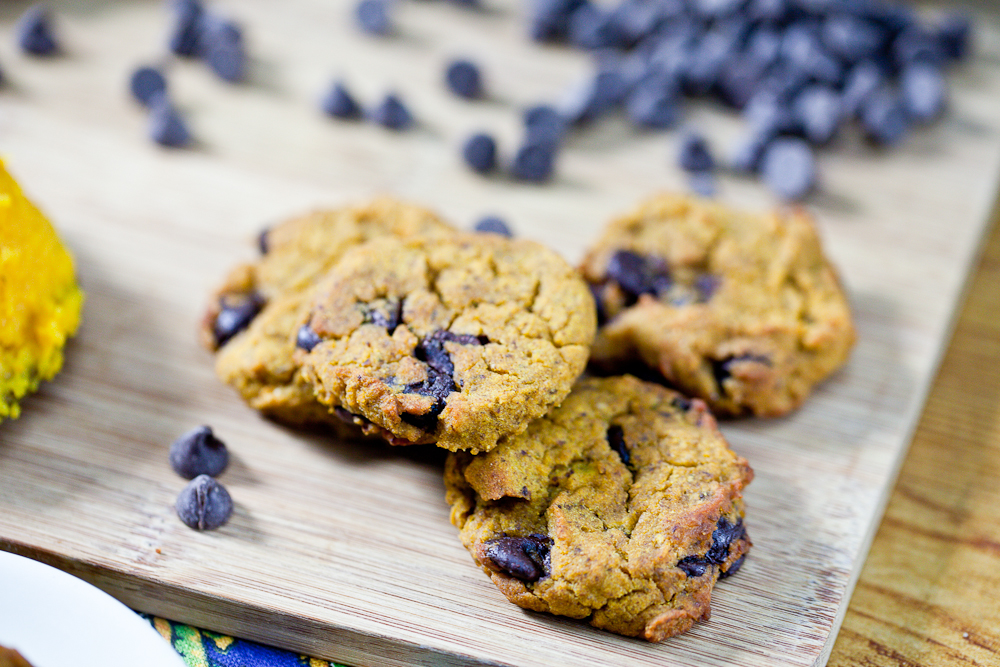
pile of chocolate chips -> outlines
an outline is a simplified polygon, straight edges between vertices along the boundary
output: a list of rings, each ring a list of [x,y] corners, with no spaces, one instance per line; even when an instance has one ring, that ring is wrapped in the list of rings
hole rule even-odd
[[[947,98],[944,69],[968,55],[972,28],[967,16],[953,12],[933,22],[922,21],[911,6],[880,0],[622,0],[615,6],[600,5],[587,0],[529,0],[529,33],[534,40],[562,42],[593,52],[595,71],[556,108],[569,127],[579,127],[619,107],[638,127],[666,128],[679,121],[684,97],[710,97],[743,114],[748,129],[731,156],[730,166],[740,172],[760,175],[780,197],[799,200],[814,187],[816,179],[813,148],[831,143],[845,124],[856,123],[865,137],[877,145],[897,145],[912,127],[932,122],[943,113]],[[701,177],[715,170],[704,155],[692,165],[691,141],[681,150],[681,168]]]

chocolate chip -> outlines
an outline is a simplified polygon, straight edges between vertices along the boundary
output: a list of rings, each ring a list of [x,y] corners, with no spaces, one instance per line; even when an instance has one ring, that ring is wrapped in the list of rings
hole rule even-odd
[[[710,172],[693,172],[688,175],[689,188],[696,194],[702,197],[711,197],[715,195],[716,189],[716,180],[714,175]]]
[[[759,171],[762,158],[765,151],[773,137],[770,132],[751,131],[740,140],[733,152],[730,162],[730,167],[737,172],[748,174],[754,174]]]
[[[266,255],[269,251],[269,235],[270,229],[265,227],[258,235],[257,240],[258,250],[262,255]]]
[[[489,173],[496,168],[497,160],[497,150],[496,143],[493,137],[484,133],[477,133],[468,138],[462,147],[462,156],[467,165],[477,172],[483,174]]]
[[[946,100],[946,89],[943,75],[939,68],[926,63],[918,62],[906,67],[903,71],[900,78],[900,90],[903,106],[910,119],[918,123],[926,124],[936,120],[944,111]]]
[[[446,399],[457,387],[453,378],[454,366],[447,351],[444,346],[444,342],[454,342],[465,345],[481,345],[489,342],[485,336],[477,336],[469,334],[457,334],[447,331],[439,330],[422,340],[414,349],[414,356],[428,365],[426,380],[405,386],[408,393],[415,393],[436,399],[429,410],[423,414],[403,413],[400,419],[419,428],[430,431],[436,429],[438,416],[446,406]]]
[[[229,463],[229,456],[225,444],[215,436],[211,428],[206,425],[197,428],[183,435],[172,443],[169,454],[170,464],[175,472],[186,479],[192,479],[202,474],[214,477],[222,473]]]
[[[363,31],[373,35],[383,36],[389,34],[392,30],[392,23],[390,18],[389,5],[386,0],[361,0],[355,7],[354,14],[357,24]]]
[[[683,412],[688,412],[692,408],[693,404],[691,400],[683,396],[676,396],[671,399],[671,405],[677,409]]]
[[[571,14],[585,3],[585,0],[532,0],[529,4],[529,33],[532,39],[539,41],[557,41],[567,39]]]
[[[761,163],[761,173],[764,180],[771,190],[783,198],[789,200],[798,200],[803,198],[814,189],[817,179],[814,154],[810,146],[804,140],[788,137],[775,139],[765,150]]]
[[[340,82],[334,82],[328,92],[322,99],[320,105],[323,112],[329,116],[341,119],[359,119],[363,114],[361,107],[349,92],[344,84]]]
[[[198,530],[214,530],[224,525],[232,515],[233,509],[233,504],[231,496],[225,488],[213,478],[207,475],[198,475],[178,495],[175,506],[179,518],[189,527]]]
[[[594,120],[610,111],[624,101],[629,91],[629,86],[622,73],[612,69],[603,68],[572,88],[560,104],[559,113],[568,121],[575,124],[583,124]]]
[[[390,129],[400,131],[407,129],[413,125],[414,119],[411,113],[397,95],[391,93],[386,96],[381,104],[371,111],[371,119],[378,124]]]
[[[677,566],[689,577],[696,577],[701,576],[706,572],[709,565],[723,565],[728,558],[730,547],[733,543],[745,538],[746,531],[741,517],[735,524],[729,522],[725,517],[720,517],[712,535],[713,543],[704,556],[687,556],[678,561]],[[742,565],[745,555],[739,559],[729,568],[727,576],[734,574]],[[720,574],[720,578],[724,575]]]
[[[860,115],[862,127],[866,137],[874,143],[885,146],[891,146],[899,143],[906,136],[910,125],[908,116],[900,96],[895,92],[885,87],[872,93],[863,106]]]
[[[15,27],[16,40],[22,51],[30,55],[43,56],[55,55],[59,50],[59,45],[53,32],[50,14],[45,5],[37,4],[28,8],[19,19]]]
[[[390,336],[402,320],[403,300],[390,302],[390,310],[387,314],[378,309],[373,309],[368,312],[366,320],[376,325],[386,328]]]
[[[189,144],[191,140],[190,133],[182,117],[172,104],[166,94],[155,95],[152,101],[148,124],[148,130],[150,138],[157,143],[164,146],[176,148],[183,147]]]
[[[500,218],[496,216],[488,216],[481,219],[475,224],[474,229],[476,232],[497,234],[508,238],[512,238],[513,234],[508,225]]]
[[[172,4],[174,11],[174,21],[168,41],[168,48],[177,55],[185,57],[193,57],[198,55],[200,36],[200,20],[203,14],[202,4],[197,0],[178,0]]]
[[[553,174],[555,161],[555,148],[552,144],[536,143],[528,143],[521,146],[515,155],[511,168],[511,173],[516,179],[537,183],[549,180]]]
[[[499,571],[522,581],[535,582],[550,571],[550,551],[553,540],[545,536],[533,534],[526,537],[500,537],[485,542],[486,548],[484,555],[490,566]]]
[[[955,60],[963,60],[969,54],[972,35],[972,29],[970,17],[962,12],[954,12],[945,16],[937,28],[937,35],[942,48],[947,56]]]
[[[482,96],[483,92],[482,79],[479,68],[473,62],[466,60],[455,60],[448,65],[445,72],[445,81],[450,91],[456,95],[469,99],[476,99]]]
[[[637,126],[658,129],[673,127],[680,119],[680,106],[678,97],[679,91],[676,83],[671,77],[661,76],[643,81],[632,91],[626,101],[626,112],[630,120]]]
[[[566,121],[563,117],[554,107],[547,105],[536,105],[525,110],[523,114],[523,123],[525,134],[525,143],[537,143],[557,145],[561,143],[566,131]]]
[[[622,427],[618,425],[612,425],[607,430],[606,436],[610,446],[618,455],[623,464],[627,466],[630,464],[630,454],[625,441]]]
[[[633,303],[642,294],[649,293],[660,294],[668,291],[672,283],[668,267],[664,261],[654,258],[646,258],[636,253],[625,250],[619,250],[614,253],[609,261],[606,273],[609,279],[614,280],[629,297]]]
[[[569,41],[575,46],[585,49],[596,49],[621,46],[624,41],[624,37],[619,30],[614,18],[613,12],[602,7],[587,3],[572,13],[569,20],[568,31]]]
[[[240,26],[230,20],[210,15],[202,17],[199,38],[199,54],[219,78],[231,83],[237,83],[245,78],[247,59]]]
[[[724,579],[736,574],[740,570],[744,563],[746,558],[746,554],[739,556],[725,571],[720,571],[719,578]]]
[[[808,140],[815,145],[824,145],[832,140],[840,127],[843,116],[843,106],[840,95],[830,87],[823,85],[812,85],[805,88],[794,101],[792,108],[798,119]]]
[[[133,71],[129,81],[129,89],[133,98],[144,106],[149,106],[156,95],[165,93],[167,86],[166,80],[157,68],[146,66],[142,66]]]
[[[844,112],[846,116],[857,117],[871,96],[884,85],[885,77],[881,67],[873,61],[863,61],[854,66],[847,76],[843,91],[841,95]]]
[[[822,27],[821,37],[824,45],[831,53],[849,63],[855,63],[876,56],[888,41],[889,33],[883,26],[868,20],[848,14],[836,14],[826,18]]]
[[[701,274],[694,280],[694,287],[698,293],[700,302],[708,302],[721,284],[721,278],[715,275],[709,274]]]
[[[705,138],[699,134],[690,131],[681,140],[678,159],[679,166],[686,171],[693,172],[711,171],[715,166],[715,162],[712,156]]]
[[[731,376],[731,367],[733,363],[749,361],[771,367],[771,359],[762,355],[746,354],[729,356],[720,360],[711,360],[713,376],[718,387],[722,390],[723,383]]]
[[[260,294],[253,292],[248,294],[238,295],[228,295],[221,298],[220,303],[221,308],[213,325],[213,333],[217,346],[222,346],[235,335],[247,327],[265,305],[265,301]]]
[[[297,331],[296,340],[296,347],[304,350],[308,352],[321,342],[319,335],[307,324],[302,324]]]

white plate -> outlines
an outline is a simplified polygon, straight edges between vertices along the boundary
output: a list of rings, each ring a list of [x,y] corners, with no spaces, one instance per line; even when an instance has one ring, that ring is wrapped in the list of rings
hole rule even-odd
[[[184,661],[150,625],[122,603],[95,587],[65,572],[21,556],[0,552],[0,645],[16,649],[35,667],[161,667],[184,667]]]

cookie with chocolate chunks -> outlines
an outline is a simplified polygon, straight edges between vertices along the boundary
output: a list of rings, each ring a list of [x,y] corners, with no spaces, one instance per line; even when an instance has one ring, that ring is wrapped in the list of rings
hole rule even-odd
[[[308,333],[299,330],[310,309],[318,281],[351,249],[380,236],[435,235],[451,234],[453,229],[430,210],[385,198],[364,205],[316,211],[286,220],[262,232],[257,239],[260,258],[234,268],[210,300],[200,331],[205,345],[216,353],[215,370],[220,379],[235,388],[249,405],[273,418],[292,424],[327,423],[346,436],[357,431],[314,399],[312,386],[303,380],[293,353],[303,344],[308,345]]]
[[[636,361],[646,365],[681,392],[704,399],[717,415],[781,415],[799,406],[815,385],[845,363],[855,338],[849,306],[834,269],[823,253],[819,236],[810,217],[799,207],[764,214],[744,212],[692,197],[664,195],[649,199],[632,212],[613,221],[585,257],[581,269],[594,292],[602,321],[593,351],[594,369],[611,374]]]
[[[505,438],[490,452],[473,456],[465,451],[449,454],[445,469],[445,483],[452,520],[471,555],[510,601],[527,609],[576,618],[615,633],[658,641],[690,629],[695,622],[709,619],[711,595],[717,580],[733,574],[742,566],[751,544],[746,532],[742,491],[754,476],[747,462],[730,449],[703,401],[686,399],[675,391],[628,376],[580,379],[563,403],[519,435]]]
[[[596,326],[593,298],[584,281],[570,265],[554,252],[533,241],[508,239],[496,234],[457,233],[448,237],[382,237],[354,250],[331,271],[326,285],[318,291],[312,312],[300,323],[310,331],[309,344],[298,351],[306,378],[315,386],[318,400],[368,428],[379,429],[392,444],[435,444],[453,450],[488,451],[502,437],[522,432],[529,422],[560,403],[585,367]]]

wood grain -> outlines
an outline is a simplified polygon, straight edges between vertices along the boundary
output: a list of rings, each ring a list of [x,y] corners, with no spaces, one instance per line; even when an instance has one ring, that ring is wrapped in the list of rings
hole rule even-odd
[[[82,331],[69,347],[64,373],[25,403],[23,417],[0,430],[0,546],[78,573],[136,608],[204,627],[354,664],[651,665],[812,665],[824,662],[951,328],[952,315],[977,252],[1000,177],[1000,17],[983,13],[977,60],[955,74],[950,116],[891,153],[876,152],[849,136],[822,157],[824,190],[809,203],[858,316],[859,343],[848,366],[820,388],[803,409],[785,419],[726,423],[723,432],[758,473],[747,494],[748,526],[756,547],[742,572],[715,591],[712,620],[683,637],[656,646],[603,633],[569,620],[526,613],[507,603],[461,548],[447,518],[438,452],[359,446],[286,429],[259,418],[214,378],[209,355],[198,347],[195,332],[206,296],[230,265],[253,254],[253,238],[264,225],[304,209],[390,192],[435,207],[461,226],[490,211],[505,216],[521,234],[545,242],[574,262],[607,219],[655,190],[684,187],[684,176],[666,165],[678,137],[634,133],[616,118],[597,125],[568,143],[554,184],[536,187],[470,174],[458,161],[455,147],[467,131],[495,127],[505,148],[516,141],[517,110],[572,82],[587,66],[581,54],[526,44],[515,0],[498,1],[494,11],[470,14],[448,3],[400,5],[401,35],[378,43],[357,34],[346,20],[350,2],[243,0],[216,8],[244,20],[254,62],[249,83],[228,88],[195,61],[170,64],[171,92],[200,141],[193,151],[161,151],[144,141],[144,114],[124,96],[125,77],[135,64],[157,59],[167,18],[159,2],[100,3],[52,2],[65,35],[66,55],[53,61],[32,61],[12,52],[11,23],[23,4],[0,4],[0,58],[10,85],[0,106],[3,157],[28,192],[53,219],[75,253],[87,300]],[[170,505],[183,484],[166,465],[167,446],[177,435],[200,423],[210,423],[232,448],[237,462],[223,477],[238,506],[231,524],[213,534],[194,533],[177,521]],[[420,129],[400,136],[365,124],[335,123],[315,112],[316,99],[339,68],[367,103],[396,87],[421,119]],[[457,52],[480,57],[491,77],[492,100],[471,106],[446,95],[439,80],[442,61]],[[736,136],[741,126],[720,110],[693,104],[688,117],[721,146]],[[774,204],[760,185],[724,175],[720,194],[734,204],[757,208]]]
[[[851,601],[828,664],[832,667],[876,666],[984,666],[1000,664],[1000,524],[995,520],[1000,497],[1000,373],[996,371],[1000,358],[1000,210],[996,209],[990,238],[967,296],[958,324]]]

